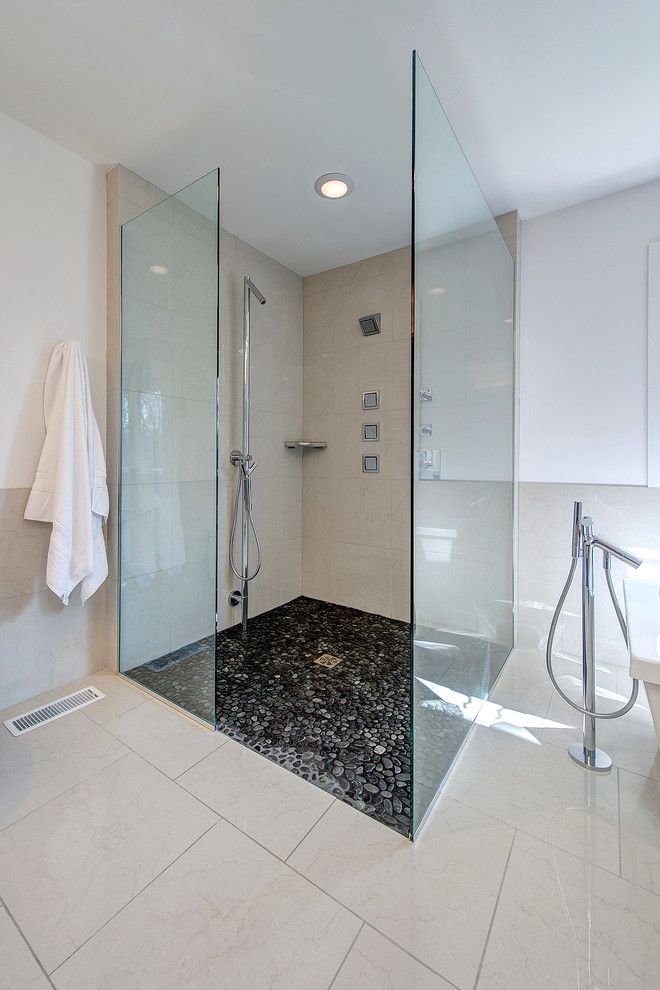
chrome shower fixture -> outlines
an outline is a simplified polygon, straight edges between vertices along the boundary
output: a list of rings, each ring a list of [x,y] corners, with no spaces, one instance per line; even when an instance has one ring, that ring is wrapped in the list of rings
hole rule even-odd
[[[381,333],[381,313],[376,313],[364,317],[360,317],[358,321],[361,329],[364,336],[376,335]]]
[[[243,639],[247,638],[248,608],[248,584],[259,574],[262,558],[260,542],[252,516],[252,485],[251,476],[257,465],[249,450],[250,414],[250,311],[251,295],[255,296],[261,305],[265,305],[266,299],[250,278],[245,275],[244,280],[243,346],[243,397],[242,450],[234,449],[230,455],[230,461],[238,470],[229,545],[229,562],[234,575],[240,580],[241,588],[230,593],[229,602],[232,607],[240,604],[242,612],[241,622]],[[257,554],[257,561],[251,573],[249,562],[249,552],[250,534],[254,538]],[[235,547],[239,515],[241,520],[240,561],[235,562]]]
[[[601,713],[596,712],[596,690],[594,550],[599,549],[603,554],[602,561],[609,593],[626,645],[628,645],[628,632],[622,611],[616,595],[611,574],[611,558],[615,557],[631,567],[638,568],[643,561],[594,533],[593,518],[582,515],[582,502],[575,501],[571,539],[571,563],[569,573],[551,621],[546,650],[546,665],[552,683],[564,701],[583,716],[583,738],[581,744],[576,743],[569,745],[568,752],[573,761],[592,771],[607,772],[612,768],[612,761],[608,754],[596,747],[596,719],[611,719],[619,717],[630,711],[636,702],[639,686],[638,680],[634,679],[631,694],[625,705],[613,712]],[[581,611],[582,615],[582,706],[573,702],[559,686],[552,667],[552,650],[557,623],[574,577],[578,561],[581,557],[582,563]]]

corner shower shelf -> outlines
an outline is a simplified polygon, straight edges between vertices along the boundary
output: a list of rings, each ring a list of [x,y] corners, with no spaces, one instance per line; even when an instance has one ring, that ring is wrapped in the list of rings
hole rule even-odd
[[[327,441],[295,440],[284,440],[284,447],[288,449],[327,449]]]

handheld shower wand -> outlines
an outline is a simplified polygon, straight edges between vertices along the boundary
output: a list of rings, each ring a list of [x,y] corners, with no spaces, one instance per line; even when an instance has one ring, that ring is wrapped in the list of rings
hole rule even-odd
[[[252,486],[251,476],[257,465],[250,451],[250,335],[251,295],[255,296],[261,305],[265,305],[266,299],[249,276],[245,276],[243,282],[244,292],[243,347],[243,397],[242,450],[234,449],[230,455],[231,463],[239,469],[235,494],[229,548],[229,563],[234,574],[241,583],[240,590],[233,591],[229,596],[229,603],[234,606],[240,603],[242,608],[241,626],[243,639],[247,638],[248,606],[248,585],[257,575],[261,567],[262,557],[260,541],[253,521]],[[241,510],[241,544],[240,565],[235,562],[236,531],[238,526],[239,506]],[[251,533],[256,545],[257,561],[254,571],[250,572],[249,561],[249,546]]]

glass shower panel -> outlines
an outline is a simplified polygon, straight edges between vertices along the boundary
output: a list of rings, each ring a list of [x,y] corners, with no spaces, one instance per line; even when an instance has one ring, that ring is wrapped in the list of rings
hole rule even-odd
[[[215,725],[215,699],[217,443],[219,174],[217,169],[176,194],[167,197],[122,226],[122,304],[120,534],[120,671],[179,707],[209,723]]]
[[[413,833],[417,830],[512,647],[513,521],[513,333],[514,263],[421,62],[413,56],[414,280],[413,476]]]

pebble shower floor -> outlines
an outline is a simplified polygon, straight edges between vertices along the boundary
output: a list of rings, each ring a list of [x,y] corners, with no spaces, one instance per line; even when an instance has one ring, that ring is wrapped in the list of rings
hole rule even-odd
[[[408,623],[301,596],[291,602],[250,619],[248,641],[241,641],[239,626],[222,632],[217,636],[217,721],[220,731],[405,835],[409,834],[411,779],[410,752],[410,627]],[[211,707],[212,677],[209,653],[214,648],[213,637],[130,671],[132,677],[182,707],[208,718]],[[333,668],[314,662],[325,653],[340,660]]]

